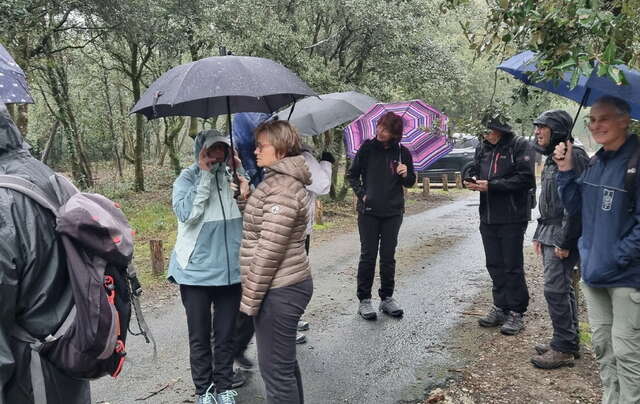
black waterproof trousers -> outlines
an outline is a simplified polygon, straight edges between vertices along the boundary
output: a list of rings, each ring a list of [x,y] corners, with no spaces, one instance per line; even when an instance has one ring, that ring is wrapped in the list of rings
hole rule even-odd
[[[487,224],[481,222],[480,228],[486,259],[486,267],[492,279],[493,285],[492,289],[494,305],[502,310],[522,313],[526,312],[529,301],[529,295],[525,279],[523,264],[523,247],[524,235],[528,222],[500,224]]]
[[[267,404],[304,404],[304,399],[302,381],[300,371],[296,357],[296,342],[297,324],[311,298],[313,291],[313,283],[311,278],[297,284],[278,288],[270,289],[264,297],[260,311],[254,319],[255,325],[259,367],[265,386]]]
[[[189,337],[191,373],[196,390],[196,394],[203,395],[213,382],[218,392],[232,389],[233,367],[233,335],[235,322],[239,307],[241,295],[241,284],[236,284],[228,286],[200,286],[180,285],[181,297],[186,313]],[[212,325],[215,343],[214,352],[212,353],[211,337]]]
[[[380,252],[380,272],[381,286],[378,292],[381,299],[393,296],[395,282],[395,251],[397,244],[399,230],[403,219],[403,215],[398,215],[386,217],[380,217],[361,213],[357,216],[361,247],[361,252],[357,277],[357,296],[360,301],[371,298],[371,291],[375,275],[375,268],[378,251]]]
[[[566,353],[579,351],[579,330],[578,315],[575,295],[572,283],[572,274],[579,257],[577,250],[570,250],[570,255],[563,260],[554,255],[554,246],[542,245],[544,269],[544,293],[553,327],[553,335],[550,345],[553,350]]]

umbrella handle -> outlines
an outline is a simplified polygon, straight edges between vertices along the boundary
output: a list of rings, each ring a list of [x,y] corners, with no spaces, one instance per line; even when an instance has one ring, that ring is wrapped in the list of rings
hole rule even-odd
[[[227,121],[230,140],[230,148],[232,171],[232,181],[237,185],[237,189],[234,193],[233,197],[236,199],[240,196],[240,183],[237,177],[237,171],[235,161],[235,153],[233,141],[233,135],[231,114],[230,105],[230,97],[228,96],[226,97],[227,113]]]

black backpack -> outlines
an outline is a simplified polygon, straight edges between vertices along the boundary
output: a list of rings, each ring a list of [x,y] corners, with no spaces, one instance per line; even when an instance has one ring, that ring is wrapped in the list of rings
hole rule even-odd
[[[122,369],[126,354],[125,345],[133,305],[141,332],[148,342],[153,339],[143,318],[138,299],[141,293],[141,288],[132,265],[133,249],[133,232],[118,204],[101,195],[80,192],[65,177],[55,174],[49,178],[56,195],[52,198],[32,183],[20,177],[5,175],[0,175],[0,187],[9,188],[22,193],[53,213],[56,218],[56,232],[64,248],[74,302],[74,307],[59,329],[42,340],[36,339],[18,325],[10,333],[16,338],[30,344],[32,351],[32,368],[41,355],[64,373],[72,377],[83,379],[93,379],[108,375],[117,377]],[[42,372],[32,372],[32,384],[36,403],[40,402],[44,384]]]

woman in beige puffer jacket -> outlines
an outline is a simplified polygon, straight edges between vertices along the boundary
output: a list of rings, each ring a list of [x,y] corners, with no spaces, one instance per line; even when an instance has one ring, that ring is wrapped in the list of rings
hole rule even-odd
[[[266,387],[267,403],[303,403],[302,383],[296,356],[295,340],[298,322],[311,298],[313,287],[308,259],[304,247],[306,226],[308,221],[307,204],[310,196],[304,186],[311,184],[311,175],[303,157],[300,153],[300,139],[294,128],[287,121],[268,121],[256,128],[256,153],[258,166],[265,168],[265,177],[247,201],[243,219],[243,237],[240,252],[240,258],[242,289],[241,312],[254,317],[259,366]]]

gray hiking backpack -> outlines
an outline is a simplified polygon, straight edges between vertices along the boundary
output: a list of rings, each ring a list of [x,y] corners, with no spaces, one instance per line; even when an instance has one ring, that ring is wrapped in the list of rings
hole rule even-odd
[[[41,355],[68,376],[84,379],[93,379],[108,375],[117,377],[121,370],[126,356],[125,344],[133,305],[140,330],[147,342],[154,342],[142,315],[138,299],[141,293],[141,288],[132,265],[133,249],[133,232],[118,204],[101,195],[79,192],[72,183],[62,176],[56,174],[49,178],[56,195],[48,195],[31,182],[20,177],[5,175],[0,175],[0,187],[9,188],[22,193],[53,213],[56,218],[56,233],[65,251],[67,267],[74,301],[74,307],[59,329],[42,340],[34,338],[18,325],[11,333],[16,338],[30,344],[32,351],[32,382],[36,403],[47,401],[43,391],[37,391],[43,386],[41,366],[37,366]]]

